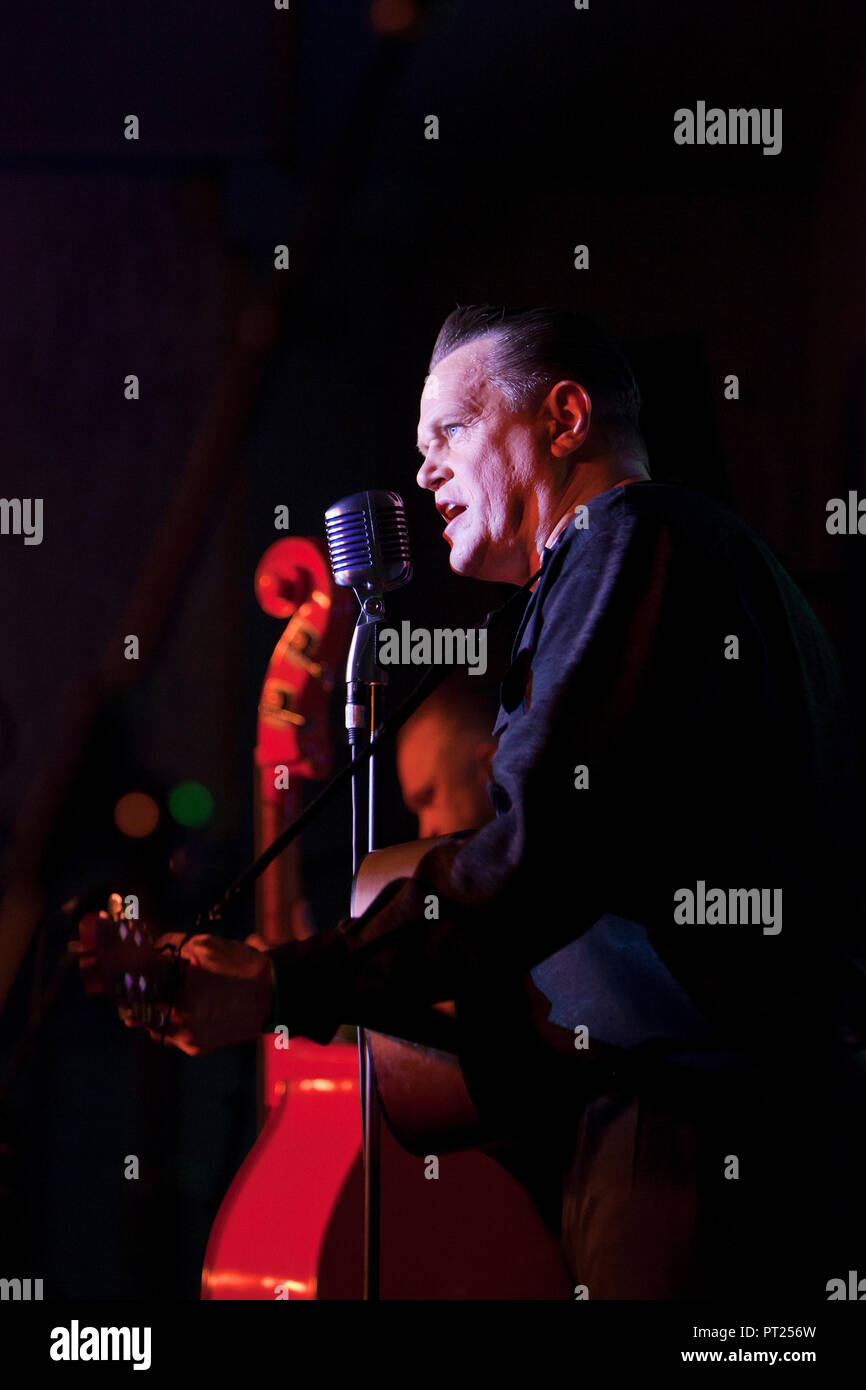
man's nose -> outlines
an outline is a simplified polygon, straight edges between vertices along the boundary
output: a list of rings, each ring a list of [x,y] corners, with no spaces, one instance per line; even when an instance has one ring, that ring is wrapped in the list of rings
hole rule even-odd
[[[452,475],[448,469],[428,455],[416,474],[416,483],[420,488],[434,491]]]

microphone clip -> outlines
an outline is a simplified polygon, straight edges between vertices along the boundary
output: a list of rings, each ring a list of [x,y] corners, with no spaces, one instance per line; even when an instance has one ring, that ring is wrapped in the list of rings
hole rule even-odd
[[[362,601],[348,655],[346,675],[347,695],[345,719],[348,744],[353,747],[367,742],[377,731],[371,727],[371,710],[381,708],[380,701],[370,699],[378,687],[384,687],[388,681],[388,674],[378,662],[378,629],[385,616],[385,605],[381,595],[371,595]]]

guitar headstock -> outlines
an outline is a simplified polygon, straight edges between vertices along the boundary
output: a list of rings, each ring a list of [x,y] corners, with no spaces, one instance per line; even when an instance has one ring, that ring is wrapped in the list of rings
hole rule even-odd
[[[124,913],[123,901],[119,894],[112,894],[108,901],[108,910],[88,913],[80,920],[76,953],[86,993],[91,995],[105,993],[117,1006],[129,1009],[135,1021],[154,1028],[162,1027],[179,981],[181,966],[171,952],[157,949],[151,931],[138,919],[128,920]]]

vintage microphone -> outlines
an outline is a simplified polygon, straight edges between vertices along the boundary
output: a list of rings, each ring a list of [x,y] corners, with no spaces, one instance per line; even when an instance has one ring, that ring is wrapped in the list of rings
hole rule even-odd
[[[403,500],[395,491],[374,490],[352,494],[333,505],[325,514],[326,536],[334,579],[338,586],[353,588],[361,608],[347,659],[345,725],[353,762],[364,749],[370,749],[383,722],[383,691],[388,678],[378,661],[378,629],[385,616],[384,594],[407,583],[413,575]],[[380,1227],[380,1113],[367,1031],[358,1027],[364,1171],[364,1299],[376,1302],[379,1296]],[[363,855],[375,849],[375,756],[371,752],[367,760],[367,792],[366,817],[360,814],[357,777],[352,778],[352,816],[353,876],[357,874]]]
[[[413,574],[403,500],[396,492],[376,490],[353,494],[330,507],[325,515],[326,535],[334,580],[338,586],[353,588],[361,608],[349,652],[346,677],[347,693],[345,717],[348,743],[354,760],[359,750],[371,742],[382,722],[382,690],[388,679],[377,660],[378,629],[385,616],[384,594],[408,583]],[[366,828],[358,817],[354,817],[353,872],[357,872],[363,854],[374,848],[374,759],[370,758],[368,776],[368,811]],[[357,784],[353,779],[353,803]]]

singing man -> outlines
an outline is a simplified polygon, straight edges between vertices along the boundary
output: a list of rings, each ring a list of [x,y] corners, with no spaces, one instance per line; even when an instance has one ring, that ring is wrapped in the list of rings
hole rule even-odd
[[[168,1040],[190,1054],[247,1039],[275,1023],[324,1044],[345,1021],[388,1031],[390,1015],[454,999],[462,1033],[461,1054],[480,1115],[536,1144],[562,1188],[562,1245],[581,1297],[660,1299],[762,1296],[824,1298],[828,1281],[865,1264],[857,1146],[863,1028],[862,928],[852,840],[855,754],[842,684],[828,639],[797,587],[763,543],[730,510],[681,485],[653,481],[639,423],[639,389],[621,349],[598,325],[565,310],[474,307],[455,309],[438,333],[420,403],[417,480],[441,515],[455,573],[526,588],[514,605],[511,663],[502,680],[491,781],[495,818],[468,838],[447,838],[363,914],[268,954],[205,935],[186,944],[189,967]],[[711,905],[754,900],[780,903],[781,930],[769,934],[745,912],[732,922]],[[701,899],[702,919],[683,920],[684,893]],[[433,893],[439,917],[423,910]]]

